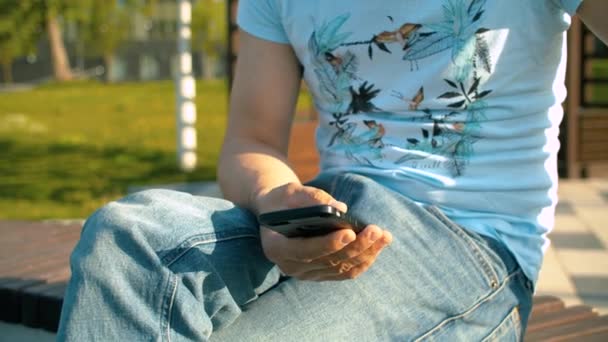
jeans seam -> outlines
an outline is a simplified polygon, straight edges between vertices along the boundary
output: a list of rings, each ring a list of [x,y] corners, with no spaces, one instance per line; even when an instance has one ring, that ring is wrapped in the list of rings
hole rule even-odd
[[[220,238],[217,237],[217,234],[214,233],[210,234],[206,234],[202,236],[198,236],[195,238],[191,238],[178,246],[176,249],[181,251],[174,256],[172,252],[170,257],[168,256],[164,257],[162,260],[165,267],[169,267],[187,253],[193,248],[197,246],[212,243],[228,241],[236,239],[247,238],[258,238],[257,235],[248,233]]]
[[[174,303],[177,289],[177,277],[169,272],[169,277],[167,287],[167,293],[168,295],[164,302],[163,308],[164,308],[161,314],[161,336],[166,335],[166,339],[162,339],[171,342],[170,332],[172,313]]]
[[[507,285],[513,278],[521,273],[521,270],[517,270],[517,271],[507,276],[502,284],[495,290],[490,292],[484,297],[480,300],[475,303],[467,310],[459,314],[445,319],[430,330],[425,333],[419,337],[414,340],[416,341],[422,341],[434,334],[437,331],[447,324],[460,318],[466,317],[468,315],[472,313],[482,305],[501,293]]]
[[[502,337],[509,331],[505,329],[504,330],[504,326],[508,321],[512,321],[513,327],[516,331],[521,331],[521,318],[519,314],[517,306],[515,306],[508,314],[499,324],[496,328],[491,331],[482,341],[483,342],[489,341],[493,341],[500,337]]]
[[[426,208],[432,213],[445,225],[461,239],[465,243],[469,246],[474,257],[480,264],[483,270],[483,274],[488,281],[488,285],[493,289],[497,288],[499,282],[499,278],[497,273],[491,265],[491,263],[485,256],[475,241],[464,232],[464,228],[458,226],[447,218],[444,213],[434,206],[431,206]]]

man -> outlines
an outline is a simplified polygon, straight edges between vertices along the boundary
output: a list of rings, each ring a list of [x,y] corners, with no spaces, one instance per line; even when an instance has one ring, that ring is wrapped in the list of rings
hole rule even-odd
[[[608,8],[603,0],[488,1],[484,0],[390,1],[373,2],[240,0],[239,21],[242,31],[229,122],[217,175],[227,202],[168,191],[150,191],[132,195],[102,208],[89,219],[72,257],[73,274],[65,299],[59,339],[281,341],[521,340],[531,307],[531,299],[556,201],[556,160],[565,63],[562,49],[569,16],[577,12],[604,41],[608,39],[608,27],[602,19]],[[317,144],[321,154],[321,176],[303,186],[286,161],[289,132],[301,77],[301,65],[320,114]],[[313,238],[287,238],[257,224],[256,214],[318,204],[329,204],[370,225],[358,235],[348,229]],[[366,138],[373,127],[381,127],[382,135]]]

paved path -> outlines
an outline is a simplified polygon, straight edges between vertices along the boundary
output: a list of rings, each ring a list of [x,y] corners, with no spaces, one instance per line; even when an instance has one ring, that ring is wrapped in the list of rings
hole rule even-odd
[[[552,243],[547,252],[541,272],[537,294],[552,294],[561,298],[568,304],[576,304],[583,303],[595,307],[603,314],[608,314],[608,179],[595,179],[591,180],[561,180],[559,191],[560,203],[557,210],[555,230],[550,234]]]

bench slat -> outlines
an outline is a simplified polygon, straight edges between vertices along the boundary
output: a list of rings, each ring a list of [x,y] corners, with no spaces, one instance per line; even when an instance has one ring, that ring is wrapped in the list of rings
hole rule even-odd
[[[544,313],[531,318],[527,330],[530,333],[540,330],[575,322],[595,317],[597,317],[597,313],[593,312],[590,307],[582,306],[575,306],[556,311]]]
[[[565,304],[558,298],[554,296],[538,296],[533,298],[533,308],[531,314],[531,320],[536,316],[543,314],[547,312],[551,312],[563,309]]]
[[[558,342],[567,341],[572,339],[590,336],[597,334],[608,332],[608,316],[596,317],[589,319],[552,327],[548,329],[538,331],[526,334],[526,341],[545,341]]]

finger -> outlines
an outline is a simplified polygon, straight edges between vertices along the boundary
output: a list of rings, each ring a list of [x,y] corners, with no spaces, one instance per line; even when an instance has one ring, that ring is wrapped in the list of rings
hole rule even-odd
[[[360,275],[368,269],[372,265],[374,260],[370,259],[358,265],[352,265],[346,262],[341,264],[339,267],[333,269],[317,270],[306,272],[302,274],[297,277],[298,279],[316,281],[332,281],[354,279]]]
[[[377,241],[364,251],[357,255],[351,258],[343,260],[338,260],[330,258],[324,258],[311,262],[306,268],[308,272],[317,271],[324,275],[341,274],[356,266],[363,264],[371,260],[373,262],[379,254],[390,242],[383,239]]]
[[[348,209],[346,204],[335,199],[331,195],[324,191],[324,190],[308,186],[290,188],[290,193],[288,193],[286,204],[288,208],[294,208],[317,205],[324,205],[322,204],[330,205],[345,213]]]
[[[370,225],[357,235],[357,239],[344,248],[333,254],[324,257],[325,260],[334,263],[353,258],[364,252],[378,241],[382,242],[385,241],[385,234],[391,234],[384,231],[376,225]]]
[[[356,234],[351,229],[342,229],[326,235],[316,237],[294,238],[286,238],[281,242],[283,250],[282,251],[285,260],[289,260],[303,262],[307,263],[312,261],[337,252],[356,240]]]
[[[281,272],[291,277],[299,279],[303,279],[302,275],[307,274],[316,270],[316,266],[309,263],[298,262],[294,261],[285,260],[278,264],[277,265],[281,271]]]
[[[354,279],[358,277],[370,268],[374,263],[382,251],[387,246],[378,241],[369,251],[369,253],[366,257],[359,260],[350,260],[343,262],[338,266],[331,269],[316,270],[303,273],[304,274],[299,275],[299,279],[318,281],[336,281]]]

